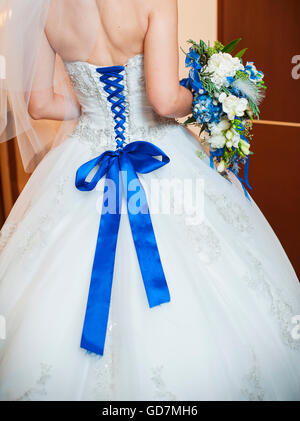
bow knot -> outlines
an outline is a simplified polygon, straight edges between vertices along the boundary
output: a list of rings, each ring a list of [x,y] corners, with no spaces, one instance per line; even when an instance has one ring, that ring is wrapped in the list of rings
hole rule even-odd
[[[82,191],[90,191],[94,189],[102,177],[106,176],[106,183],[107,191],[110,191],[107,179],[113,181],[115,186],[113,193],[108,199],[115,200],[114,213],[102,213],[101,217],[87,305],[81,343],[81,347],[95,353],[103,355],[109,312],[116,248],[121,215],[121,198],[124,191],[127,202],[128,216],[149,306],[153,307],[170,301],[170,296],[158,250],[145,192],[136,173],[149,173],[167,164],[170,160],[166,154],[156,146],[148,142],[143,141],[131,142],[125,146],[114,151],[108,151],[82,165],[78,170],[76,176],[76,187]],[[137,213],[131,210],[129,204],[131,197],[136,193],[127,187],[133,181],[138,185],[143,212]],[[98,165],[98,169],[90,181],[86,181],[88,176]],[[121,181],[119,176],[121,170]]]

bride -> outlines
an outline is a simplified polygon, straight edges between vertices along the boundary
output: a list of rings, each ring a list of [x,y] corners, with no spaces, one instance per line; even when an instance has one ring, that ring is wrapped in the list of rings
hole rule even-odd
[[[34,172],[3,227],[0,239],[0,314],[6,319],[6,338],[0,341],[0,399],[5,400],[300,400],[300,342],[293,323],[300,310],[300,287],[294,271],[276,236],[254,202],[247,200],[233,177],[230,183],[210,168],[208,158],[198,159],[199,142],[174,119],[191,114],[192,93],[179,85],[178,65],[177,6],[175,0],[22,0],[2,0],[1,54],[5,57],[7,78],[1,85],[1,104],[9,104],[1,110],[1,141],[17,135],[25,169]]]

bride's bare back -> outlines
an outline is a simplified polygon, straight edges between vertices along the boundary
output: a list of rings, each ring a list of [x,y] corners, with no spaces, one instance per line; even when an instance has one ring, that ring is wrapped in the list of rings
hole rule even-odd
[[[52,0],[49,12],[46,29],[47,37],[53,49],[59,53],[65,61],[87,61],[94,64],[103,65],[124,64],[131,57],[144,51],[144,41],[148,30],[149,16],[151,12],[151,1],[138,0]]]
[[[192,96],[190,92],[179,85],[178,32],[178,21],[177,0],[51,0],[45,32],[32,93],[29,105],[29,111],[32,117],[38,119],[43,118],[59,120],[77,118],[80,111],[79,106],[75,107],[66,106],[63,99],[51,90],[53,79],[56,52],[65,61],[83,61],[100,66],[121,65],[127,63],[128,59],[140,53],[144,53],[147,92],[150,103],[158,113],[165,116],[183,117],[191,112]]]

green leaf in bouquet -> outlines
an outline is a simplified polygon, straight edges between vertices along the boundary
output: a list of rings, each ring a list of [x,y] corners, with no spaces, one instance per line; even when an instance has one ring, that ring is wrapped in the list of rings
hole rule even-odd
[[[193,116],[191,116],[191,117],[187,119],[184,123],[184,125],[186,125],[191,124],[196,122],[196,118]]]
[[[232,41],[223,48],[222,52],[224,53],[228,53],[230,54],[235,49],[238,44],[242,39],[243,38],[240,38],[236,39]]]
[[[252,100],[248,98],[248,102],[250,107],[253,112],[254,115],[259,121],[260,117],[260,111],[258,107]]]
[[[267,87],[264,81],[265,80],[261,80],[261,81],[257,83],[257,86],[261,89],[265,89],[266,91]]]
[[[200,40],[200,44],[199,42],[200,48],[206,49],[207,51],[208,47],[207,44],[202,40]]]
[[[218,51],[222,51],[224,47],[224,46],[221,42],[217,41],[215,41],[214,46],[214,48]]]
[[[180,49],[186,56],[187,54],[181,46],[180,45]]]
[[[207,124],[203,124],[201,127],[199,135],[200,137],[201,135],[207,128]]]
[[[199,61],[202,66],[205,66],[207,63],[209,57],[208,56],[208,48],[206,44],[202,41],[198,44],[194,41],[190,39],[190,40],[186,41],[190,44],[192,44],[192,48],[198,53],[200,57]]]
[[[246,155],[242,152],[240,148],[238,150],[237,148],[237,152],[242,158],[246,158]]]
[[[208,52],[208,57],[210,57],[208,58],[213,57],[211,56],[215,54],[219,52],[213,47],[209,47]]]
[[[236,57],[241,59],[244,55],[248,49],[249,48],[245,48],[241,50],[236,54],[235,58]]]
[[[231,92],[228,88],[223,86],[224,87],[221,87],[219,91],[220,93],[222,92],[226,93],[228,96],[232,93]]]
[[[186,42],[190,44],[191,44],[194,49],[200,54],[202,53],[202,51],[199,45],[194,41],[190,39]]]

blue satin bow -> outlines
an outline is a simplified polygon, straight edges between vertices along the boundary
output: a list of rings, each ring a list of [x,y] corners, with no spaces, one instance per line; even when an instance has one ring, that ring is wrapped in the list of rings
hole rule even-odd
[[[115,189],[113,193],[115,205],[115,213],[104,213],[104,199],[91,280],[81,342],[81,347],[92,352],[103,355],[108,321],[117,241],[121,215],[122,197],[124,193],[127,202],[128,216],[143,280],[150,308],[170,301],[170,296],[159,254],[154,233],[145,192],[136,173],[149,173],[165,165],[170,161],[167,155],[155,145],[144,141],[136,141],[114,151],[107,151],[96,158],[82,165],[78,170],[76,176],[76,187],[82,191],[90,191],[94,189],[102,177],[106,176],[105,188],[109,191],[109,179],[114,183]],[[129,205],[131,199],[136,192],[131,190],[129,185],[133,180],[138,187],[142,212],[134,213]],[[90,181],[86,181],[88,176],[95,167],[99,167]],[[154,158],[161,156],[161,160]]]

